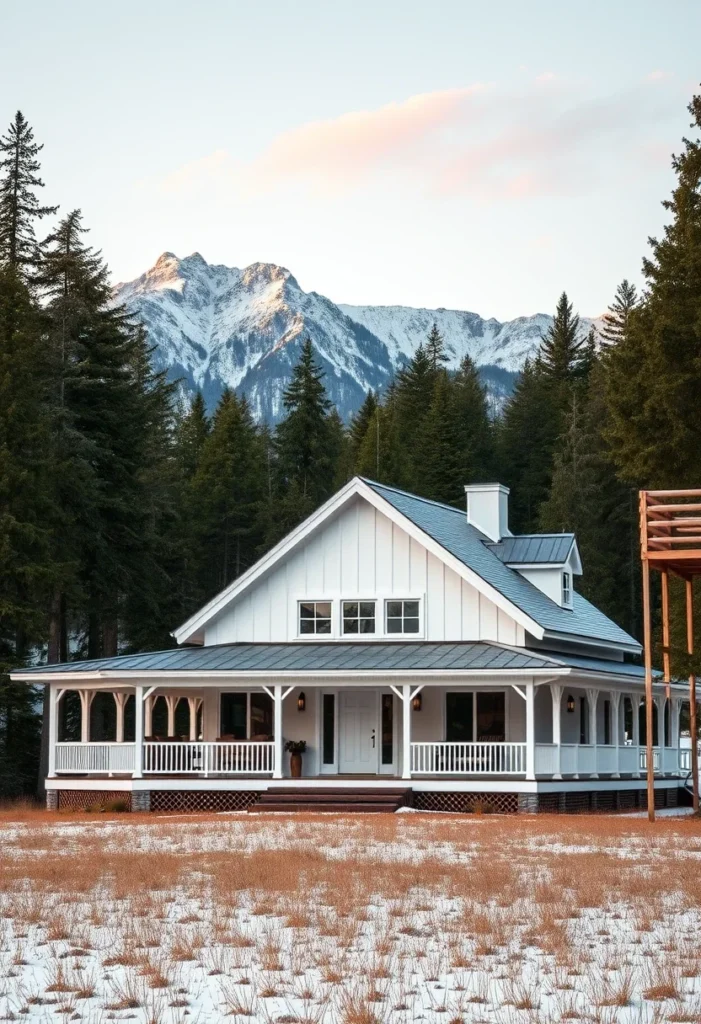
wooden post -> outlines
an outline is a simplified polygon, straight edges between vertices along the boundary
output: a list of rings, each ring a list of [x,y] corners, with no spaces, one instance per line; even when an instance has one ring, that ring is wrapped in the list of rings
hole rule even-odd
[[[92,703],[95,695],[95,691],[89,690],[80,690],[81,712],[81,743],[90,743],[90,712]]]
[[[661,571],[662,622],[663,656],[663,666],[664,680],[666,687],[666,695],[668,699],[670,695],[670,682],[671,678],[670,669],[670,634],[669,611],[669,574],[666,568]]]
[[[689,676],[690,710],[691,765],[692,769],[692,800],[694,813],[699,813],[699,786],[698,763],[697,728],[696,717],[696,680],[695,675],[692,670]],[[693,583],[690,577],[686,582],[686,616],[687,638],[687,651],[690,656],[694,653],[693,604]]]
[[[615,758],[616,764],[614,773],[612,773],[614,778],[620,778],[620,717],[621,691],[611,691],[610,697],[611,699],[611,710],[612,714],[611,729],[616,752]]]
[[[276,683],[273,688],[273,706],[274,718],[273,727],[274,749],[274,768],[272,777],[275,779],[280,779],[284,776],[282,770],[283,764],[283,736],[282,732],[283,728],[282,723],[283,702],[282,685]]]
[[[535,717],[534,710],[535,692],[534,681],[531,679],[526,682],[525,688],[526,695],[526,781],[535,781]]]
[[[594,688],[587,688],[587,699],[589,711],[589,742],[594,748],[594,770],[589,776],[593,778],[598,778],[598,741],[597,718],[597,709],[599,693],[598,689]]]
[[[166,695],[165,697],[167,708],[167,733],[168,737],[175,737],[175,712],[180,699],[180,697],[176,695]]]
[[[644,642],[645,684],[646,742],[646,762],[648,817],[650,822],[655,822],[654,789],[653,741],[653,719],[652,668],[650,590],[650,572],[648,560],[644,556],[642,564],[643,622]]]
[[[640,698],[638,694],[631,694],[629,697],[631,703],[632,715],[632,730],[631,739],[636,752],[635,757],[635,769],[633,773],[633,777],[640,778],[640,737],[639,722]]]
[[[127,694],[120,692],[114,692],[113,697],[115,701],[116,709],[116,723],[115,738],[116,742],[124,742],[124,712],[127,696]]]
[[[56,745],[58,741],[58,718],[60,710],[60,701],[65,691],[61,689],[56,685],[49,684],[49,724],[48,778],[56,778]]]
[[[402,714],[403,730],[402,734],[403,746],[403,765],[402,778],[407,779],[411,778],[411,684],[403,684],[402,689]]]

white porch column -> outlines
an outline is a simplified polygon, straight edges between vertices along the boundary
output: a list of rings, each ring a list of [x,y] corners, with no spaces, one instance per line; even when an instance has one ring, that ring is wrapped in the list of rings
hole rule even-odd
[[[166,695],[165,697],[167,708],[167,733],[168,737],[175,737],[175,713],[180,697],[176,695]]]
[[[283,708],[283,693],[281,684],[275,684],[273,688],[273,706],[274,718],[273,722],[274,744],[274,762],[273,779],[282,779],[283,751],[282,718]]]
[[[615,757],[615,770],[613,774],[613,778],[620,778],[620,707],[621,695],[620,691],[611,691],[610,697],[611,699],[611,713],[612,717],[611,726],[614,743],[616,748]]]
[[[671,699],[671,713],[670,732],[671,746],[678,751],[676,760],[677,770],[679,770],[680,726],[680,711],[681,701],[675,695]]]
[[[144,689],[143,685],[135,685],[135,730],[134,763],[133,778],[142,778],[143,772],[143,749],[144,727]]]
[[[402,684],[402,715],[403,731],[402,735],[403,745],[403,764],[402,779],[411,779],[411,684]]]
[[[153,709],[156,697],[151,695],[144,699],[144,735],[150,737],[153,735],[152,723]]]
[[[95,691],[87,690],[79,690],[81,705],[81,743],[90,743],[90,710],[95,695]]]
[[[50,688],[49,695],[49,724],[48,778],[56,778],[56,745],[58,741],[58,718],[61,698],[65,691],[54,685],[48,684]]]
[[[525,691],[526,689],[526,780],[535,780],[535,717],[534,710],[535,688],[532,679],[526,682]]]
[[[636,751],[635,758],[635,769],[633,773],[634,778],[640,778],[640,736],[639,723],[640,697],[636,694],[629,694],[632,712],[632,732],[631,736],[632,744]]]
[[[597,705],[599,693],[598,689],[587,688],[587,699],[589,710],[590,732],[589,741],[594,747],[594,772],[590,773],[590,777],[594,778],[598,778],[597,740]]]
[[[203,703],[202,698],[196,697],[188,697],[189,713],[189,735],[190,741],[194,742],[198,739],[197,730],[197,719],[199,710]]]
[[[552,702],[552,741],[555,747],[554,756],[554,772],[553,777],[561,780],[561,711],[562,685],[558,683],[550,683],[550,687]]]
[[[116,731],[115,736],[116,742],[124,742],[124,711],[127,698],[127,694],[120,692],[115,692],[113,695],[116,707]]]

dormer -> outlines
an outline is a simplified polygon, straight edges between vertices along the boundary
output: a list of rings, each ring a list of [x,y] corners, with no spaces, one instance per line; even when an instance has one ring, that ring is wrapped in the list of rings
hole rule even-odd
[[[498,543],[489,545],[490,549],[507,565],[517,571],[562,608],[573,609],[573,577],[582,573],[581,562],[574,534],[538,534],[505,537]]]

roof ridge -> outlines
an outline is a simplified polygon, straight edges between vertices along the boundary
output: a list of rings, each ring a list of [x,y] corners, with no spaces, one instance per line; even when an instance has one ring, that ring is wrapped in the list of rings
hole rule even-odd
[[[361,476],[358,478],[365,483],[373,487],[378,487],[422,502],[426,504],[441,508],[450,511],[455,512],[461,515],[465,514],[463,510],[454,506],[423,497],[408,491]]]

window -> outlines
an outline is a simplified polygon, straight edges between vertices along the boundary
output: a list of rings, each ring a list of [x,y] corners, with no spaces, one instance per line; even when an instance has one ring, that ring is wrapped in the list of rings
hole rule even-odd
[[[393,747],[393,694],[382,694],[381,699],[381,765],[392,765],[394,756]]]
[[[343,634],[361,634],[375,633],[375,602],[343,601]]]
[[[571,605],[571,577],[569,572],[562,572],[562,599],[563,605]]]
[[[609,700],[604,700],[604,744],[607,745],[611,744],[611,704]]]
[[[474,704],[474,697],[472,692],[446,693],[446,741],[451,742],[473,742]]]
[[[419,634],[419,600],[388,600],[386,604],[386,633],[391,634]]]
[[[505,694],[501,692],[476,692],[476,740],[483,742],[503,742],[505,738]]]
[[[335,761],[335,694],[331,693],[323,694],[322,715],[322,763],[325,765],[333,765]]]
[[[299,607],[299,635],[318,634],[331,634],[331,602],[300,602]]]
[[[231,737],[236,740],[257,739],[271,739],[273,735],[273,709],[271,697],[264,693],[234,692],[222,693],[220,697],[220,737]]]

